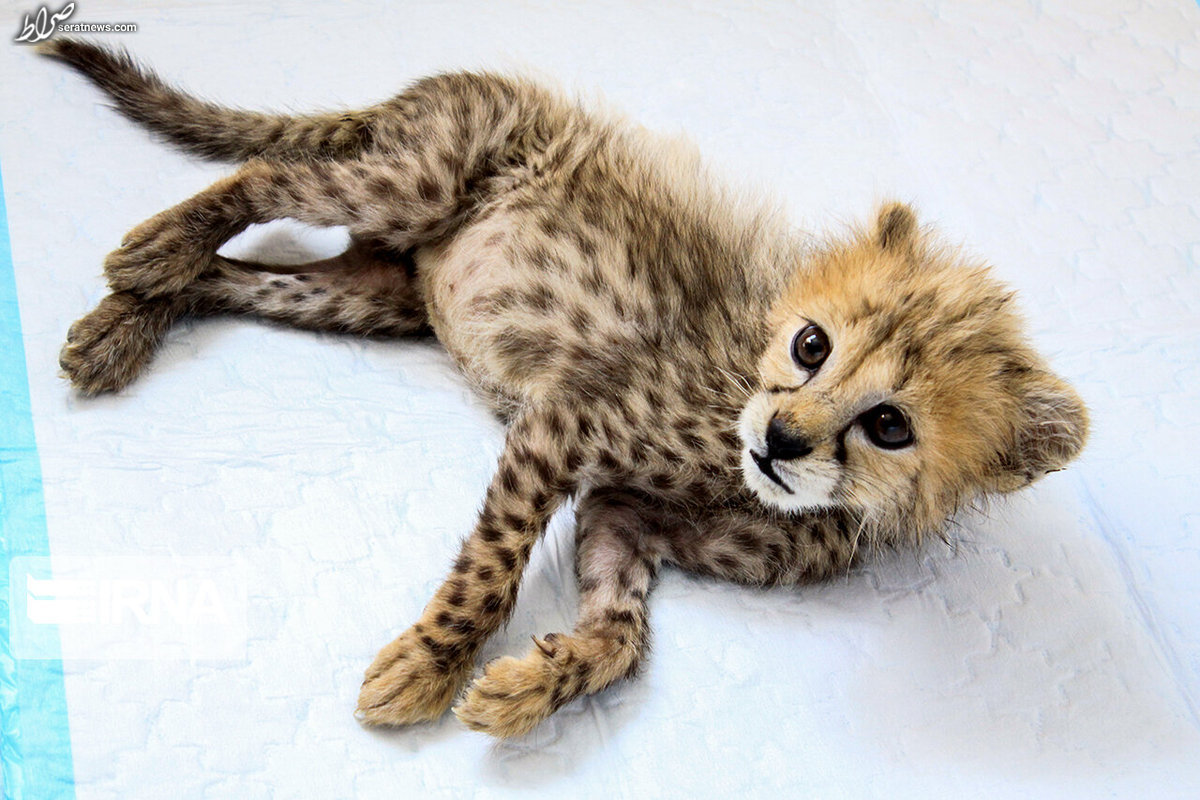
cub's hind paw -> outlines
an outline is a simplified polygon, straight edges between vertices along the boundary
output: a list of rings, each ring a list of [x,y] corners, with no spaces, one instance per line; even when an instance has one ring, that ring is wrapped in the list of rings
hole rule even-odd
[[[213,254],[193,238],[196,234],[171,210],[151,218],[129,232],[118,249],[111,252],[104,261],[103,270],[110,287],[115,291],[132,292],[140,296],[149,298],[182,293],[213,262]]]
[[[94,310],[71,326],[59,358],[60,367],[77,390],[88,395],[120,390],[130,383],[148,364],[175,316],[173,305],[170,301],[145,301],[123,291],[106,296]]]
[[[420,625],[411,628],[382,650],[368,670],[361,688],[355,717],[367,725],[397,726],[438,719],[448,710],[457,692],[469,676],[473,663],[470,654],[456,651],[452,646],[438,642],[422,632]]]

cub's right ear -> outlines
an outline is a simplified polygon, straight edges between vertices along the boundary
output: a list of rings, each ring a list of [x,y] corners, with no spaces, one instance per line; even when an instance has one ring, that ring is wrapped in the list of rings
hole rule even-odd
[[[1001,452],[993,469],[993,490],[1003,492],[1014,491],[1032,483],[1047,473],[1061,469],[1078,456],[1087,440],[1089,425],[1087,409],[1080,397],[1069,384],[1045,370],[1035,370],[1025,385],[1022,397],[1021,416],[1014,429],[1011,444],[1006,452]]]
[[[881,249],[901,252],[910,250],[915,242],[918,231],[916,214],[910,206],[896,201],[882,206],[877,217],[874,238]]]

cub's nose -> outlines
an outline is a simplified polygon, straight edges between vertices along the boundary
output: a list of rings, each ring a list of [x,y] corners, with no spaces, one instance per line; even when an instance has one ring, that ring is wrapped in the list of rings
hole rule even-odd
[[[775,417],[769,422],[766,433],[767,459],[789,460],[803,457],[812,452],[812,448],[803,436],[790,431],[779,417]]]

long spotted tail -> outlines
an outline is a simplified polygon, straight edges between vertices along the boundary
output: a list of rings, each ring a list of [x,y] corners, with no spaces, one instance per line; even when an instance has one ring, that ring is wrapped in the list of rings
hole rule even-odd
[[[182,150],[210,160],[241,162],[255,157],[279,160],[301,160],[321,158],[350,158],[370,147],[372,111],[292,116],[232,109],[195,98],[169,85],[123,50],[113,50],[79,39],[56,37],[37,46],[40,53],[62,62],[82,74],[111,97],[117,110],[127,118],[140,124]]]

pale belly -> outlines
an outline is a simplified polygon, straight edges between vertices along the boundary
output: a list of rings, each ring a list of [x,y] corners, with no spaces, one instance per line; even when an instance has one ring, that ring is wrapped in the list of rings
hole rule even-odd
[[[506,306],[499,298],[517,296],[540,279],[528,262],[514,255],[518,250],[516,239],[528,221],[513,213],[499,212],[464,227],[452,238],[435,246],[419,248],[415,253],[418,277],[433,331],[466,376],[501,406],[498,410],[507,413],[512,407],[546,394],[553,386],[553,375],[545,370],[522,369],[520,364],[538,360],[537,352],[520,353],[520,343],[535,335],[545,342],[553,310],[546,309],[539,320],[519,306]]]
[[[416,251],[417,274],[433,330],[468,377],[495,400],[504,414],[525,403],[576,391],[580,365],[606,353],[619,352],[647,355],[645,334],[654,317],[651,299],[629,279],[626,243],[571,216],[567,209],[542,209],[532,212],[501,207],[463,228],[447,241]],[[554,214],[554,224],[546,225],[547,214]]]

